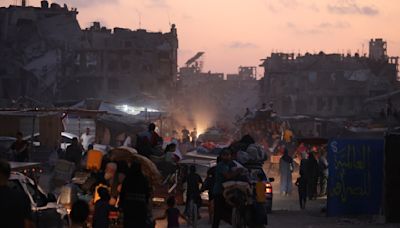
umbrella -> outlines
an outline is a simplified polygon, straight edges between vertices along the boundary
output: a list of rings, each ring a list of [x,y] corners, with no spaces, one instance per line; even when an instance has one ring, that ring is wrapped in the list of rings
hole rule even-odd
[[[121,147],[111,150],[111,161],[126,161],[128,164],[135,161],[141,164],[141,168],[144,175],[149,179],[150,183],[154,186],[159,184],[161,180],[161,175],[155,164],[149,159],[148,158],[138,154],[136,150],[132,148],[126,147]]]

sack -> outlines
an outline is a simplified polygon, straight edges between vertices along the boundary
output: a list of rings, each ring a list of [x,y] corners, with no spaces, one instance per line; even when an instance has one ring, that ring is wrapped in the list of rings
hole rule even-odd
[[[246,151],[249,155],[249,160],[254,161],[263,161],[267,160],[267,156],[266,153],[261,145],[257,144],[253,144],[249,145]]]
[[[250,160],[249,155],[247,152],[242,151],[238,151],[237,156],[237,162],[238,160],[241,164],[245,164]]]

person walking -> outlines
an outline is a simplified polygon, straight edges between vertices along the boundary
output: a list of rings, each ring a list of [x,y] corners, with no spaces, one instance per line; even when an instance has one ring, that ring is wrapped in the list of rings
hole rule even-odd
[[[213,189],[215,184],[215,178],[216,166],[213,166],[207,170],[207,176],[201,188],[201,192],[208,191],[209,205],[208,204],[209,223],[212,224],[213,220],[213,216],[214,206],[213,208],[214,203],[213,199],[214,199],[213,193]],[[218,157],[217,159],[217,163],[219,163],[220,159]]]
[[[197,137],[197,130],[195,127],[191,133],[190,132],[191,142],[194,147],[196,147]]]
[[[298,177],[296,182],[295,184],[298,188],[299,199],[300,207],[301,209],[305,209],[306,202],[307,198],[307,184],[306,177],[305,177],[303,172],[300,172],[300,176]]]
[[[87,151],[89,145],[94,143],[95,139],[94,135],[91,135],[90,128],[86,128],[86,132],[81,135],[80,139],[81,145],[82,145],[84,150]]]
[[[233,171],[230,169],[231,161],[231,150],[228,148],[223,148],[220,154],[221,160],[217,165],[215,172],[215,183],[213,188],[214,206],[214,212],[212,228],[218,228],[224,212],[225,208],[225,200],[223,196],[223,183],[228,180],[233,178],[239,175],[242,171],[240,168]]]
[[[282,195],[287,195],[291,192],[292,188],[292,181],[293,163],[293,159],[289,156],[287,148],[286,149],[285,147],[283,156],[281,157],[279,162],[280,178],[280,188]]]
[[[179,210],[176,206],[176,201],[174,196],[170,196],[167,200],[167,205],[168,207],[165,212],[163,216],[157,218],[154,220],[162,220],[166,218],[167,218],[167,228],[179,228],[180,226],[179,221],[179,217],[180,217],[185,220],[187,220],[187,219]]]
[[[138,227],[147,228],[152,227],[148,219],[150,216],[148,213],[148,206],[150,194],[150,188],[149,183],[147,179],[142,172],[140,163],[133,162],[122,185],[120,196],[120,206],[122,209],[124,216],[124,227],[128,228],[133,227]]]
[[[265,206],[266,202],[266,194],[265,196],[266,188],[266,184],[264,178],[265,178],[264,173],[260,172],[258,173],[257,174],[257,180],[255,188],[256,203],[255,204],[255,224],[254,228],[259,228],[263,227],[268,224],[267,213]]]
[[[315,157],[314,152],[310,151],[308,155],[308,157],[306,165],[307,189],[307,193],[309,200],[315,199],[317,192],[318,172],[319,166],[318,168],[318,163]]]
[[[196,205],[197,205],[197,209],[198,217],[200,217],[199,210],[201,206],[202,202],[202,200],[200,194],[200,188],[199,186],[203,184],[203,182],[200,176],[196,172],[196,167],[192,164],[189,169],[190,169],[185,181],[187,182],[186,200],[186,204],[185,213],[187,216],[190,212],[189,211],[190,200],[193,200]]]
[[[320,192],[319,191],[320,196],[322,196],[326,195],[327,184],[328,172],[328,162],[326,156],[326,151],[322,151],[319,160],[318,165],[319,163],[319,174]]]

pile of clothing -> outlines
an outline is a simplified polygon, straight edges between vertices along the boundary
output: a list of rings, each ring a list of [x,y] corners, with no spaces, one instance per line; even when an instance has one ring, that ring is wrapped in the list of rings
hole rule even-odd
[[[261,163],[267,160],[268,159],[268,155],[264,149],[261,145],[255,143],[254,139],[249,135],[244,135],[240,141],[236,142],[231,145],[232,150],[237,153],[237,161],[241,163],[241,164],[252,163]]]

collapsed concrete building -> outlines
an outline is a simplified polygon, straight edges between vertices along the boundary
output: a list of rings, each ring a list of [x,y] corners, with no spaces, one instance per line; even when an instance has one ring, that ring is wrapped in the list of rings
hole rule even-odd
[[[293,53],[273,53],[268,58],[264,59],[261,65],[265,71],[262,81],[261,92],[261,99],[266,102],[273,102],[275,110],[281,115],[304,115],[326,117],[343,117],[362,116],[363,103],[366,99],[388,93],[395,90],[399,86],[398,77],[398,57],[388,57],[386,43],[383,39],[370,40],[369,56],[361,56],[358,54],[353,55],[333,54],[326,54],[322,52],[318,54],[308,54],[295,56]]]
[[[96,22],[89,28],[82,30],[76,18],[78,12],[76,8],[69,9],[67,5],[61,6],[55,3],[50,4],[44,0],[39,7],[27,6],[24,1],[21,6],[0,7],[0,14],[0,87],[0,99],[9,100],[16,99],[20,97],[31,97],[38,100],[51,103],[68,100],[75,101],[87,98],[100,98],[114,101],[122,98],[128,102],[133,99],[150,94],[155,97],[164,96],[175,83],[177,75],[177,53],[178,43],[176,26],[172,25],[169,33],[149,32],[143,29],[133,30],[122,28],[107,29]]]

